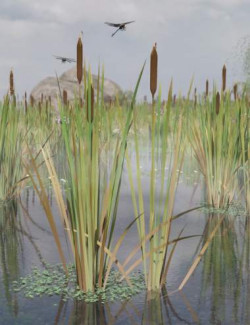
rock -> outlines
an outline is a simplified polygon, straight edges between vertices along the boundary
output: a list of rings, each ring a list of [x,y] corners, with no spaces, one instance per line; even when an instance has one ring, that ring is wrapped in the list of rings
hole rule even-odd
[[[58,82],[56,77],[48,77],[41,81],[38,85],[34,87],[30,94],[34,97],[35,101],[39,101],[43,93],[44,98],[51,96],[52,102],[56,101],[59,95],[59,91]],[[74,99],[75,93],[78,94],[79,89],[77,80],[76,75],[76,67],[70,69],[65,72],[58,78],[60,86],[61,94],[65,89],[67,92],[69,102]],[[108,79],[104,79],[104,101],[107,102],[114,99],[117,94],[121,94],[122,92],[121,88],[114,82]],[[96,96],[97,82],[97,75],[92,75],[93,84],[95,91]],[[82,90],[83,88],[83,81],[82,83]]]

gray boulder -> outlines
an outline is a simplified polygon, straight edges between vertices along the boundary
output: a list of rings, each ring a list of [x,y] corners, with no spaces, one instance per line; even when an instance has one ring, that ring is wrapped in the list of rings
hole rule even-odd
[[[45,99],[51,97],[52,102],[55,102],[60,94],[59,91],[58,82],[56,77],[47,77],[37,84],[32,90],[30,95],[32,95],[36,102],[41,99],[42,93]],[[70,69],[65,72],[58,78],[60,86],[61,92],[66,89],[67,92],[69,102],[74,99],[75,95],[79,93],[79,88],[76,76],[76,67]],[[104,79],[104,101],[107,102],[114,99],[116,95],[122,93],[121,87],[114,82],[108,79]],[[93,84],[95,91],[96,96],[97,82],[97,75],[92,75]],[[80,88],[83,90],[83,80]]]

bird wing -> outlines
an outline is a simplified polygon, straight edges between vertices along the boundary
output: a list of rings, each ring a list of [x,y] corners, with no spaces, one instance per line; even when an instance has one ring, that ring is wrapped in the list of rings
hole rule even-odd
[[[64,59],[64,58],[56,55],[52,55],[57,59],[61,59],[60,60]]]
[[[67,62],[72,63],[72,62],[76,62],[76,60],[71,58],[63,58],[66,59]]]
[[[62,57],[60,56],[54,55],[55,58],[60,60],[70,62],[68,63],[76,62],[76,60],[71,58]]]
[[[129,24],[134,22],[136,21],[134,21],[128,21],[130,22],[125,22],[120,25],[123,25]]]
[[[106,24],[113,27],[119,27],[123,24],[118,23],[114,23],[106,22],[104,23]]]

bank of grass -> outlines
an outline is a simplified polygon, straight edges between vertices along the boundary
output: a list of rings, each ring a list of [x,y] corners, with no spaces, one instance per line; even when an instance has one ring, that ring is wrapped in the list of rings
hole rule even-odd
[[[20,111],[15,105],[12,98],[7,95],[0,106],[0,203],[10,200],[19,194],[24,185],[24,181],[21,181],[25,176],[24,170],[21,163],[25,150],[24,137],[25,139],[25,130],[22,129],[19,121],[20,115]]]

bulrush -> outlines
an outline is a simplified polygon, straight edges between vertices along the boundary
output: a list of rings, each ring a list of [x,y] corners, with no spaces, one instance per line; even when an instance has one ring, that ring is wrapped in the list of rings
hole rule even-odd
[[[210,81],[206,80],[206,85],[205,92],[205,96],[208,97],[209,89],[209,82]]]
[[[63,105],[66,106],[67,106],[68,100],[67,91],[65,90],[63,90]]]
[[[9,82],[10,86],[9,91],[10,91],[10,95],[13,96],[15,92],[14,91],[14,79],[13,72],[11,69],[10,73]]]
[[[40,100],[38,104],[39,114],[41,114],[41,112],[42,106]]]
[[[87,119],[89,122],[89,113],[91,113],[91,117],[90,122],[92,122],[94,117],[94,89],[92,85],[91,86],[91,91],[90,89],[91,95],[90,103],[89,100],[88,98],[89,94],[89,90],[87,93]],[[89,103],[90,105],[90,106],[89,108]]]
[[[218,115],[219,114],[220,104],[220,96],[219,92],[217,92],[216,97],[216,114]]]
[[[24,103],[25,113],[27,113],[27,94],[25,91],[24,99]]]
[[[226,67],[224,64],[222,71],[222,91],[224,92],[226,88]]]
[[[81,33],[78,39],[77,46],[77,78],[79,85],[81,84],[83,72],[83,50],[82,39],[82,35]]]
[[[152,95],[152,99],[154,99],[154,97],[157,87],[157,71],[158,59],[158,55],[156,49],[156,42],[155,45],[154,45],[151,53],[150,64],[150,90]]]
[[[35,101],[33,96],[31,94],[30,97],[30,103],[31,107],[34,107]]]
[[[237,85],[236,83],[233,87],[234,100],[236,101],[237,99]]]

